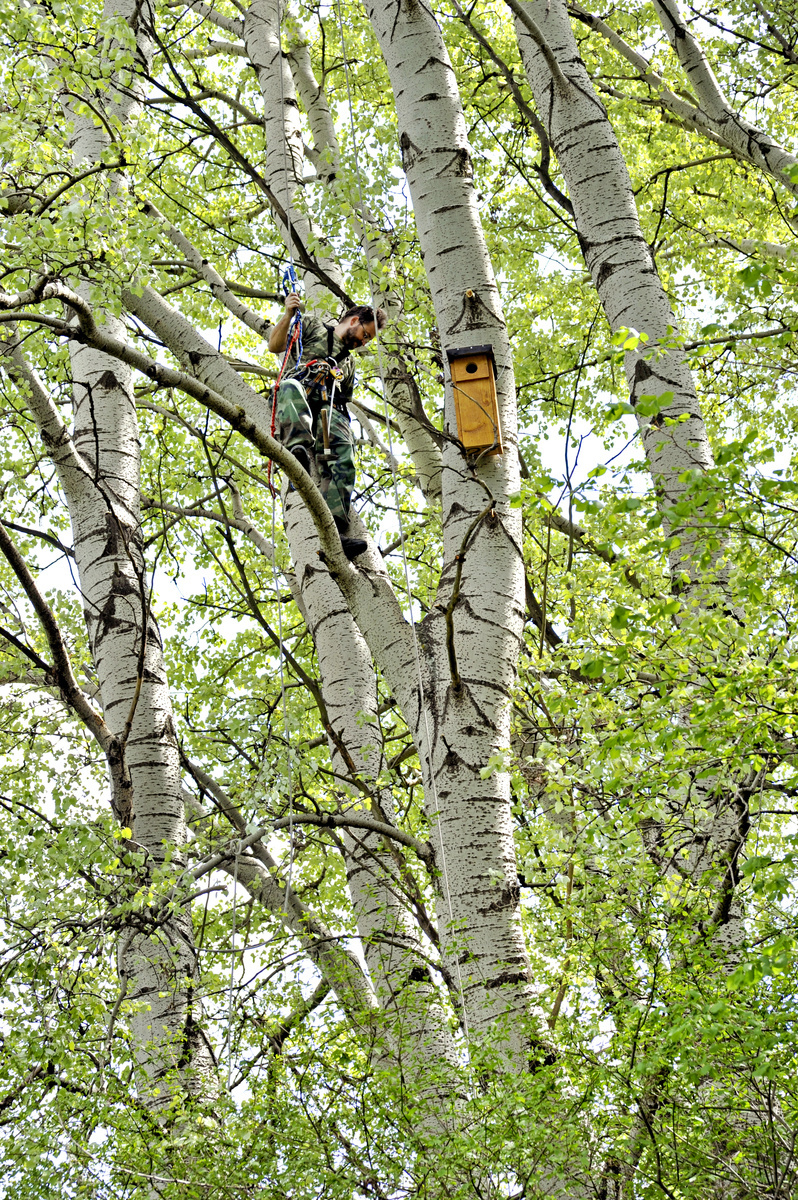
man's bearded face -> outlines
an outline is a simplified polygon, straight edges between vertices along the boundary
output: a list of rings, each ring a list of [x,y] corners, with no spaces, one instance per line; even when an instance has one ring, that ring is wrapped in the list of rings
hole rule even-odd
[[[350,350],[356,349],[364,345],[372,339],[375,335],[375,328],[373,322],[366,325],[357,323],[345,331],[341,338],[342,343],[345,349]]]

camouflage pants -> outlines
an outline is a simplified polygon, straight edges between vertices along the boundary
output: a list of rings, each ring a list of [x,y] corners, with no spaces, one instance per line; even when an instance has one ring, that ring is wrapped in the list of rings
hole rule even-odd
[[[295,380],[288,378],[281,383],[277,396],[277,428],[280,441],[291,451],[303,446],[314,458],[321,492],[334,517],[344,525],[348,522],[351,496],[355,481],[355,464],[354,441],[347,415],[333,406],[329,426],[330,448],[334,455],[334,461],[326,464],[323,459],[324,443],[320,412],[324,406],[330,420],[330,407],[314,397],[308,400],[304,388]]]

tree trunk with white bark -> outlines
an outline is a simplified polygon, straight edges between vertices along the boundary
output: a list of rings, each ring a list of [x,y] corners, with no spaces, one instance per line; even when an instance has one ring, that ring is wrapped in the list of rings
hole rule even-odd
[[[522,61],[547,133],[567,183],[582,251],[612,331],[632,329],[647,339],[624,353],[630,400],[641,431],[645,453],[668,529],[680,539],[669,554],[675,580],[694,585],[704,572],[699,564],[706,547],[699,513],[680,522],[673,508],[688,496],[693,476],[707,471],[714,463],[698,399],[684,351],[679,348],[678,322],[658,276],[652,254],[641,229],[628,169],[610,121],[582,62],[563,0],[535,0],[520,5],[541,33],[562,74],[555,79],[547,57],[520,17],[516,17],[516,30]]]
[[[178,750],[160,632],[152,611],[140,530],[140,446],[131,368],[116,358],[86,345],[71,345],[74,453],[86,470],[76,488],[73,471],[60,474],[68,500],[83,609],[106,722],[121,748],[130,804],[118,814],[155,869],[181,870],[185,830]],[[190,910],[180,907],[150,935],[133,928],[120,939],[119,973],[128,994],[138,1002],[134,1022],[145,1102],[156,1109],[167,1106],[176,1089],[204,1097],[212,1084],[213,1056],[203,1033]],[[108,0],[104,18],[125,20],[134,34],[138,61],[145,69],[151,56],[153,11],[148,3]],[[105,126],[78,111],[73,111],[73,155],[77,166],[98,164],[111,143]],[[135,118],[140,96],[138,87],[119,84],[106,111],[107,120],[122,123]],[[118,317],[94,311],[94,318],[108,335],[125,341],[125,329]],[[88,283],[80,287],[81,298],[89,304],[92,291]],[[109,54],[116,46],[112,40],[105,48]]]
[[[267,149],[266,179],[273,195],[277,197],[286,215],[287,222],[278,221],[290,255],[294,255],[295,236],[309,250],[330,278],[342,289],[343,281],[338,267],[325,253],[324,239],[295,202],[296,193],[303,185],[304,154],[302,133],[292,73],[281,43],[280,21],[282,6],[279,0],[250,0],[244,21],[244,39],[248,58],[257,75],[264,100],[264,127]],[[308,298],[325,308],[331,301],[324,285],[309,272],[305,276]]]
[[[443,896],[437,911],[442,944],[450,959],[455,959],[469,1032],[479,1038],[490,1029],[499,1029],[515,1068],[522,1069],[530,1054],[528,1015],[532,996],[528,963],[520,923],[517,871],[513,843],[508,774],[500,770],[481,776],[491,758],[509,747],[510,696],[520,643],[524,598],[519,516],[508,503],[519,484],[512,357],[498,293],[480,223],[468,141],[453,70],[436,19],[425,6],[395,3],[367,8],[390,75],[396,105],[400,145],[443,346],[452,348],[491,343],[497,367],[497,391],[504,454],[470,466],[457,444],[448,442],[444,451],[442,485],[444,560],[437,605],[419,628],[417,646],[421,694],[404,714],[413,731],[425,775],[425,802],[442,874]],[[449,670],[446,608],[452,602],[453,645],[459,677]],[[455,433],[453,391],[446,384],[445,428]],[[461,567],[458,595],[452,593]]]
[[[672,508],[688,493],[692,477],[711,469],[713,458],[694,383],[683,349],[656,350],[662,339],[672,346],[678,332],[677,323],[641,228],[630,177],[618,140],[580,57],[563,0],[527,0],[520,9],[532,20],[535,36],[519,14],[515,23],[522,60],[540,112],[545,114],[546,130],[566,180],[582,249],[611,329],[630,328],[648,334],[648,341],[625,354],[630,400],[636,411],[648,463],[667,525],[681,540],[670,556],[675,586],[682,587],[687,575],[698,596],[717,605],[719,576],[723,598],[723,567],[717,568],[718,551],[702,558],[701,507],[679,527]],[[712,777],[697,782],[697,817],[683,829],[692,847],[684,869],[696,885],[706,875],[721,872],[713,921],[719,925],[716,940],[724,955],[742,938],[741,912],[734,894],[737,857],[747,831],[745,803],[739,798],[739,782]],[[639,412],[642,395],[665,397],[657,416]],[[681,793],[670,798],[668,806],[681,825],[687,798]],[[654,822],[646,835],[652,851],[656,845]],[[556,77],[546,53],[551,55],[561,74]],[[731,971],[737,962],[733,951],[726,967]]]
[[[423,893],[414,875],[419,863],[404,864],[398,847],[392,849],[389,838],[354,829],[341,834],[349,889],[358,930],[377,999],[385,1015],[383,1054],[401,1064],[416,1093],[423,1095],[430,1072],[435,1076],[432,1092],[438,1094],[442,1080],[457,1062],[457,1053],[428,963],[433,945],[424,946],[417,930],[426,924]],[[367,810],[392,826],[397,820],[390,788],[382,782],[388,767],[378,718],[377,681],[371,654],[332,576],[318,558],[318,539],[303,505],[290,496],[286,509],[286,530],[317,655],[328,724],[327,736],[333,770],[344,780],[352,799],[343,809],[355,813],[365,801]]]

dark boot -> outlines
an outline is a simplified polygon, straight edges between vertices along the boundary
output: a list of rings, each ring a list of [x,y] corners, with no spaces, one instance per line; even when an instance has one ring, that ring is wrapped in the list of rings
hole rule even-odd
[[[294,456],[306,472],[310,474],[311,470],[310,455],[308,450],[302,443],[292,447],[286,447]],[[289,480],[288,490],[291,491],[295,490],[293,484]]]
[[[340,517],[334,516],[335,523],[340,535],[342,548],[347,559],[351,561],[366,551],[368,547],[367,542],[363,539],[344,536],[349,524]]]
[[[368,547],[367,541],[359,538],[341,537],[341,543],[345,556],[351,561],[366,551]]]
[[[311,468],[309,451],[305,446],[300,444],[294,447],[287,447],[307,473],[310,474]]]

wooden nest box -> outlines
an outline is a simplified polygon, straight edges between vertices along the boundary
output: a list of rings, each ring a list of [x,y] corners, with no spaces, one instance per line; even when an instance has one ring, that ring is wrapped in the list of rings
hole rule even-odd
[[[448,359],[454,396],[456,419],[459,438],[468,454],[487,452],[491,454],[502,454],[502,449],[495,381],[496,372],[492,345],[478,345],[464,348],[445,349],[445,353]]]

